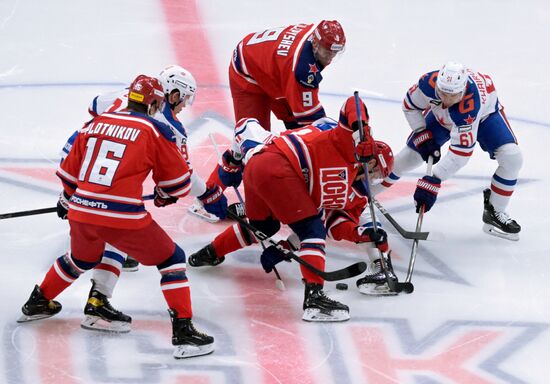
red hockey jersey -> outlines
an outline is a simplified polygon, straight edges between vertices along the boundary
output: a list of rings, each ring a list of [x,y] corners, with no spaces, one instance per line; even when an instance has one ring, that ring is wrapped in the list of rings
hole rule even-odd
[[[312,125],[299,130],[291,131],[273,140],[272,144],[289,159],[298,174],[302,175],[307,186],[311,197],[319,209],[345,209],[356,202],[353,198],[354,192],[352,186],[362,166],[354,159],[354,142],[351,132],[339,127],[324,132]]]
[[[68,219],[108,227],[133,229],[144,227],[153,219],[145,209],[142,197],[144,181],[151,172],[154,182],[167,193],[178,198],[186,196],[190,189],[190,170],[173,140],[173,134],[168,126],[143,114],[132,112],[119,112],[115,113],[105,113],[95,118],[80,130],[70,152],[60,165],[57,174],[62,180],[65,192],[70,195]]]
[[[274,28],[247,35],[238,45],[233,54],[231,65],[243,80],[257,85],[274,100],[281,100],[285,99],[296,121],[305,125],[325,116],[325,112],[318,98],[318,87],[322,78],[321,74],[322,66],[314,57],[310,36],[315,28],[314,24],[299,24],[290,26]]]

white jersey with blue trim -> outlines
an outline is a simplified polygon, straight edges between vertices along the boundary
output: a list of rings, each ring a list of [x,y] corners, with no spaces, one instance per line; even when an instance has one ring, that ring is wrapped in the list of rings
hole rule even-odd
[[[424,117],[427,112],[432,112],[439,124],[450,131],[450,148],[467,156],[472,152],[477,139],[477,135],[479,124],[484,118],[500,109],[498,98],[492,79],[487,75],[467,69],[468,81],[464,97],[460,102],[448,108],[443,108],[442,103],[436,92],[436,84],[438,71],[434,71],[424,74],[417,83],[409,89],[403,102],[403,110],[411,128],[415,131],[426,126]]]
[[[246,164],[251,157],[260,151],[265,145],[270,143],[277,135],[264,129],[259,123],[257,119],[250,118],[240,120],[235,127],[231,148],[234,156],[238,159],[243,159],[243,164]],[[329,117],[323,117],[310,124],[322,130],[332,129],[337,126],[337,122]]]
[[[436,92],[436,82],[439,71],[434,71],[424,74],[408,91],[403,101],[402,109],[411,128],[416,131],[426,127],[425,116],[431,112],[439,124],[450,132],[449,151],[434,168],[434,174],[442,180],[448,179],[467,163],[474,150],[477,139],[479,124],[491,114],[502,109],[492,79],[487,75],[467,69],[468,80],[464,96],[460,102],[447,108],[443,108],[442,102]]]

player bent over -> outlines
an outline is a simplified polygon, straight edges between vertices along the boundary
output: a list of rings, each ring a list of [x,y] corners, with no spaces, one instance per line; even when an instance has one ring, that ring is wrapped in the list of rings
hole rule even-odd
[[[151,172],[156,185],[155,194],[158,201],[167,205],[188,194],[190,189],[190,171],[173,140],[173,134],[168,126],[151,118],[164,103],[164,92],[157,79],[141,75],[134,80],[129,90],[127,110],[102,114],[91,121],[80,130],[69,153],[60,165],[57,174],[63,182],[64,192],[69,198],[68,220],[71,228],[71,252],[58,258],[47,273],[41,284],[35,287],[29,299],[22,308],[23,315],[18,322],[42,319],[55,315],[61,310],[61,304],[53,300],[83,273],[93,268],[100,262],[107,243],[133,256],[143,265],[156,265],[161,275],[161,287],[168,306],[172,322],[172,343],[176,346],[174,357],[183,358],[207,354],[213,351],[213,338],[197,331],[193,325],[189,283],[185,273],[186,259],[184,251],[172,241],[146,210],[142,198],[144,181]]]
[[[328,237],[337,241],[343,240],[355,243],[365,250],[370,261],[367,274],[355,282],[361,294],[374,296],[387,295],[396,295],[397,293],[390,290],[387,282],[387,278],[382,268],[379,249],[383,250],[383,256],[386,262],[388,278],[397,280],[388,251],[388,246],[377,245],[373,240],[375,236],[373,232],[373,224],[368,207],[368,199],[363,181],[358,180],[351,185],[355,194],[345,209],[326,209],[324,215],[324,222]],[[390,147],[384,142],[375,140],[374,158],[368,162],[369,180],[379,180],[388,176],[393,167],[393,153]],[[261,262],[265,272],[270,273],[278,263],[288,259],[276,246],[269,246],[261,253]],[[279,243],[289,249],[294,250],[298,248],[293,241],[293,233],[287,240]],[[233,236],[229,229],[218,236],[225,235],[229,241]],[[382,242],[387,242],[383,230],[380,234]],[[383,224],[377,221],[377,228],[381,229]],[[360,174],[358,178],[364,178],[364,174]],[[220,241],[217,236],[214,242]]]
[[[239,42],[233,53],[229,67],[229,82],[233,103],[236,122],[244,118],[256,118],[264,129],[271,131],[271,112],[284,123],[287,130],[309,125],[314,121],[325,116],[325,111],[318,97],[319,85],[323,78],[321,72],[345,49],[346,39],[342,25],[337,20],[322,20],[318,25],[301,23],[283,27],[277,27],[249,34]]]
[[[359,135],[357,131],[358,124],[354,98],[349,98],[342,107],[338,125],[335,129],[324,130],[312,125],[293,131],[288,131],[279,137],[250,139],[239,137],[239,132],[251,129],[245,125],[258,125],[254,119],[236,127],[236,140],[245,151],[244,159],[246,163],[243,177],[246,200],[246,213],[252,225],[270,237],[279,231],[280,223],[287,224],[299,238],[299,248],[295,254],[321,271],[325,269],[325,241],[327,233],[322,217],[322,209],[345,209],[362,197],[352,188],[361,168],[358,161],[370,160],[375,151],[374,141],[368,131],[365,141],[355,145]],[[305,285],[302,320],[311,321],[344,321],[349,319],[349,307],[327,297],[323,290],[323,279],[305,267],[300,266]],[[236,223],[216,238],[214,242],[191,256],[189,262],[191,266],[214,265],[221,263],[225,254],[252,244],[255,240],[252,235]],[[371,229],[364,228],[354,236],[362,241],[374,242],[383,251],[387,250],[386,234],[382,230],[376,233]],[[368,122],[366,106],[361,102],[365,127]]]
[[[409,89],[403,102],[403,110],[410,126],[413,131],[407,141],[407,145],[396,155],[394,171],[374,191],[378,193],[394,184],[406,172],[416,168],[431,155],[434,160],[433,176],[426,175],[418,181],[414,197],[417,208],[424,205],[426,213],[434,205],[442,182],[450,178],[469,161],[477,141],[490,158],[497,160],[498,166],[492,177],[490,188],[484,190],[483,230],[489,234],[511,240],[519,240],[520,225],[507,214],[505,210],[514,191],[523,161],[522,155],[515,136],[498,99],[496,89],[490,76],[465,68],[461,63],[449,62],[439,70],[429,72],[421,76],[420,80]],[[440,147],[450,139],[449,151],[440,161]]]

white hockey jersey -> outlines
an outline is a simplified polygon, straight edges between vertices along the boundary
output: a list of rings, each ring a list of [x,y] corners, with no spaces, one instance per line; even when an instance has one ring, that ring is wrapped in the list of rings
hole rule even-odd
[[[497,93],[491,78],[487,75],[467,69],[468,80],[464,97],[460,102],[448,108],[443,108],[442,103],[436,92],[436,82],[439,70],[426,73],[408,91],[403,101],[402,109],[412,130],[416,131],[426,127],[425,116],[431,112],[440,125],[450,131],[450,140],[449,151],[445,157],[437,166],[440,171],[440,178],[445,179],[451,176],[467,162],[473,151],[477,140],[479,125],[486,117],[502,108],[498,100]]]
[[[243,164],[246,164],[249,159],[256,153],[260,151],[264,146],[272,141],[277,135],[265,130],[256,119],[248,118],[250,119],[242,119],[235,125],[234,136],[232,142],[231,149],[236,159],[243,159]],[[310,124],[324,131],[333,128],[338,124],[335,120],[327,117],[323,117]],[[290,132],[297,132],[301,130],[294,130]]]

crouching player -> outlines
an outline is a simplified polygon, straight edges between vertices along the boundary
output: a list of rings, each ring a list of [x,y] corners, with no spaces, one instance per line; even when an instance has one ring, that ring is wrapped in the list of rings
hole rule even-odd
[[[253,118],[237,124],[235,141],[241,149],[245,163],[243,179],[246,199],[246,213],[251,225],[270,237],[279,231],[281,223],[287,224],[299,238],[299,248],[295,254],[321,271],[325,269],[325,243],[327,232],[322,218],[323,210],[344,210],[362,196],[352,187],[362,168],[359,163],[370,160],[376,153],[375,140],[369,135],[367,107],[361,101],[363,124],[366,128],[365,141],[359,142],[358,121],[354,98],[350,97],[341,108],[339,124],[333,129],[323,130],[323,127],[312,125],[276,137],[268,133],[263,136],[249,139],[243,133],[259,125]],[[327,297],[323,290],[324,279],[300,265],[305,287],[302,319],[308,321],[344,321],[350,319],[348,306]],[[255,243],[254,236],[236,223],[219,235],[212,243],[190,256],[189,262],[190,266],[216,265],[223,262],[225,254]],[[366,227],[356,233],[361,242],[373,242],[383,251],[387,250],[386,233],[381,230],[377,233]]]

